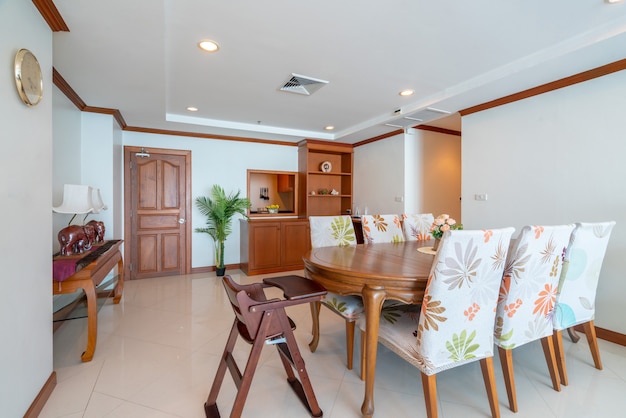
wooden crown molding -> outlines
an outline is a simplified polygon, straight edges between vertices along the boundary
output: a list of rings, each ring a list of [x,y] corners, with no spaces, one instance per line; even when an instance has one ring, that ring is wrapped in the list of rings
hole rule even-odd
[[[626,69],[626,58],[618,61],[564,78],[500,98],[462,110],[459,113],[463,116],[482,111],[538,95],[586,81]]]
[[[65,31],[69,32],[69,29],[55,5],[52,0],[31,0],[36,7],[44,19],[48,24],[53,32]]]

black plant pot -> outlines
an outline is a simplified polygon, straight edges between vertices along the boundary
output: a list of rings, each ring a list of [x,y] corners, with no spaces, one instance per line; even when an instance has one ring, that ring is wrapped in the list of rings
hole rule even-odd
[[[219,276],[224,276],[226,268],[225,267],[217,268],[216,266],[216,275]]]

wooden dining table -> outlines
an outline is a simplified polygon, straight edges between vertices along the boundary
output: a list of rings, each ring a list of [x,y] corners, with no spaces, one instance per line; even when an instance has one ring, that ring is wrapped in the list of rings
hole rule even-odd
[[[384,301],[388,299],[398,300],[410,304],[418,304],[422,302],[427,281],[434,257],[431,253],[425,252],[425,248],[418,252],[419,247],[432,247],[434,241],[408,241],[400,243],[359,244],[354,246],[314,248],[304,255],[305,276],[321,284],[330,292],[346,295],[359,295],[363,298],[366,322],[365,343],[365,393],[361,411],[363,416],[370,417],[374,414],[374,385],[380,312]]]

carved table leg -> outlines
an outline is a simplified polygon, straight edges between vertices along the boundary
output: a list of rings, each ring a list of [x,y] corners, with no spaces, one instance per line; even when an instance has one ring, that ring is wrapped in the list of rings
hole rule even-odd
[[[366,347],[365,351],[366,355],[365,368],[365,395],[361,410],[364,417],[372,417],[374,412],[374,400],[373,396],[376,362],[380,314],[386,293],[384,288],[374,288],[367,286],[362,289],[362,296],[365,310],[366,322],[365,343]]]
[[[114,301],[113,299],[114,304],[119,304],[120,301],[122,296],[124,284],[124,270],[123,261],[120,257],[120,259],[118,262],[118,280],[115,286],[114,293]]]
[[[311,352],[315,352],[317,348],[319,341],[319,317],[321,305],[321,302],[317,301],[315,302],[311,302],[310,305],[312,320],[312,333],[313,337],[310,343],[309,342],[309,347]]]
[[[82,362],[87,362],[92,360],[95,350],[97,338],[97,300],[95,288],[93,281],[91,279],[83,280],[84,286],[83,288],[87,299],[88,323],[88,329],[87,346],[85,351],[81,356]]]

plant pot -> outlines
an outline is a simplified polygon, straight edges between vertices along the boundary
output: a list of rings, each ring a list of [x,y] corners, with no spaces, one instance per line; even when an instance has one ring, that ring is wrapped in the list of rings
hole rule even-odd
[[[216,267],[216,275],[219,277],[224,276],[226,268],[224,267]]]
[[[437,251],[441,240],[440,238],[436,238],[434,242],[433,249],[435,251]]]
[[[271,214],[276,214],[278,213],[278,209],[276,208],[268,208],[268,212]]]

